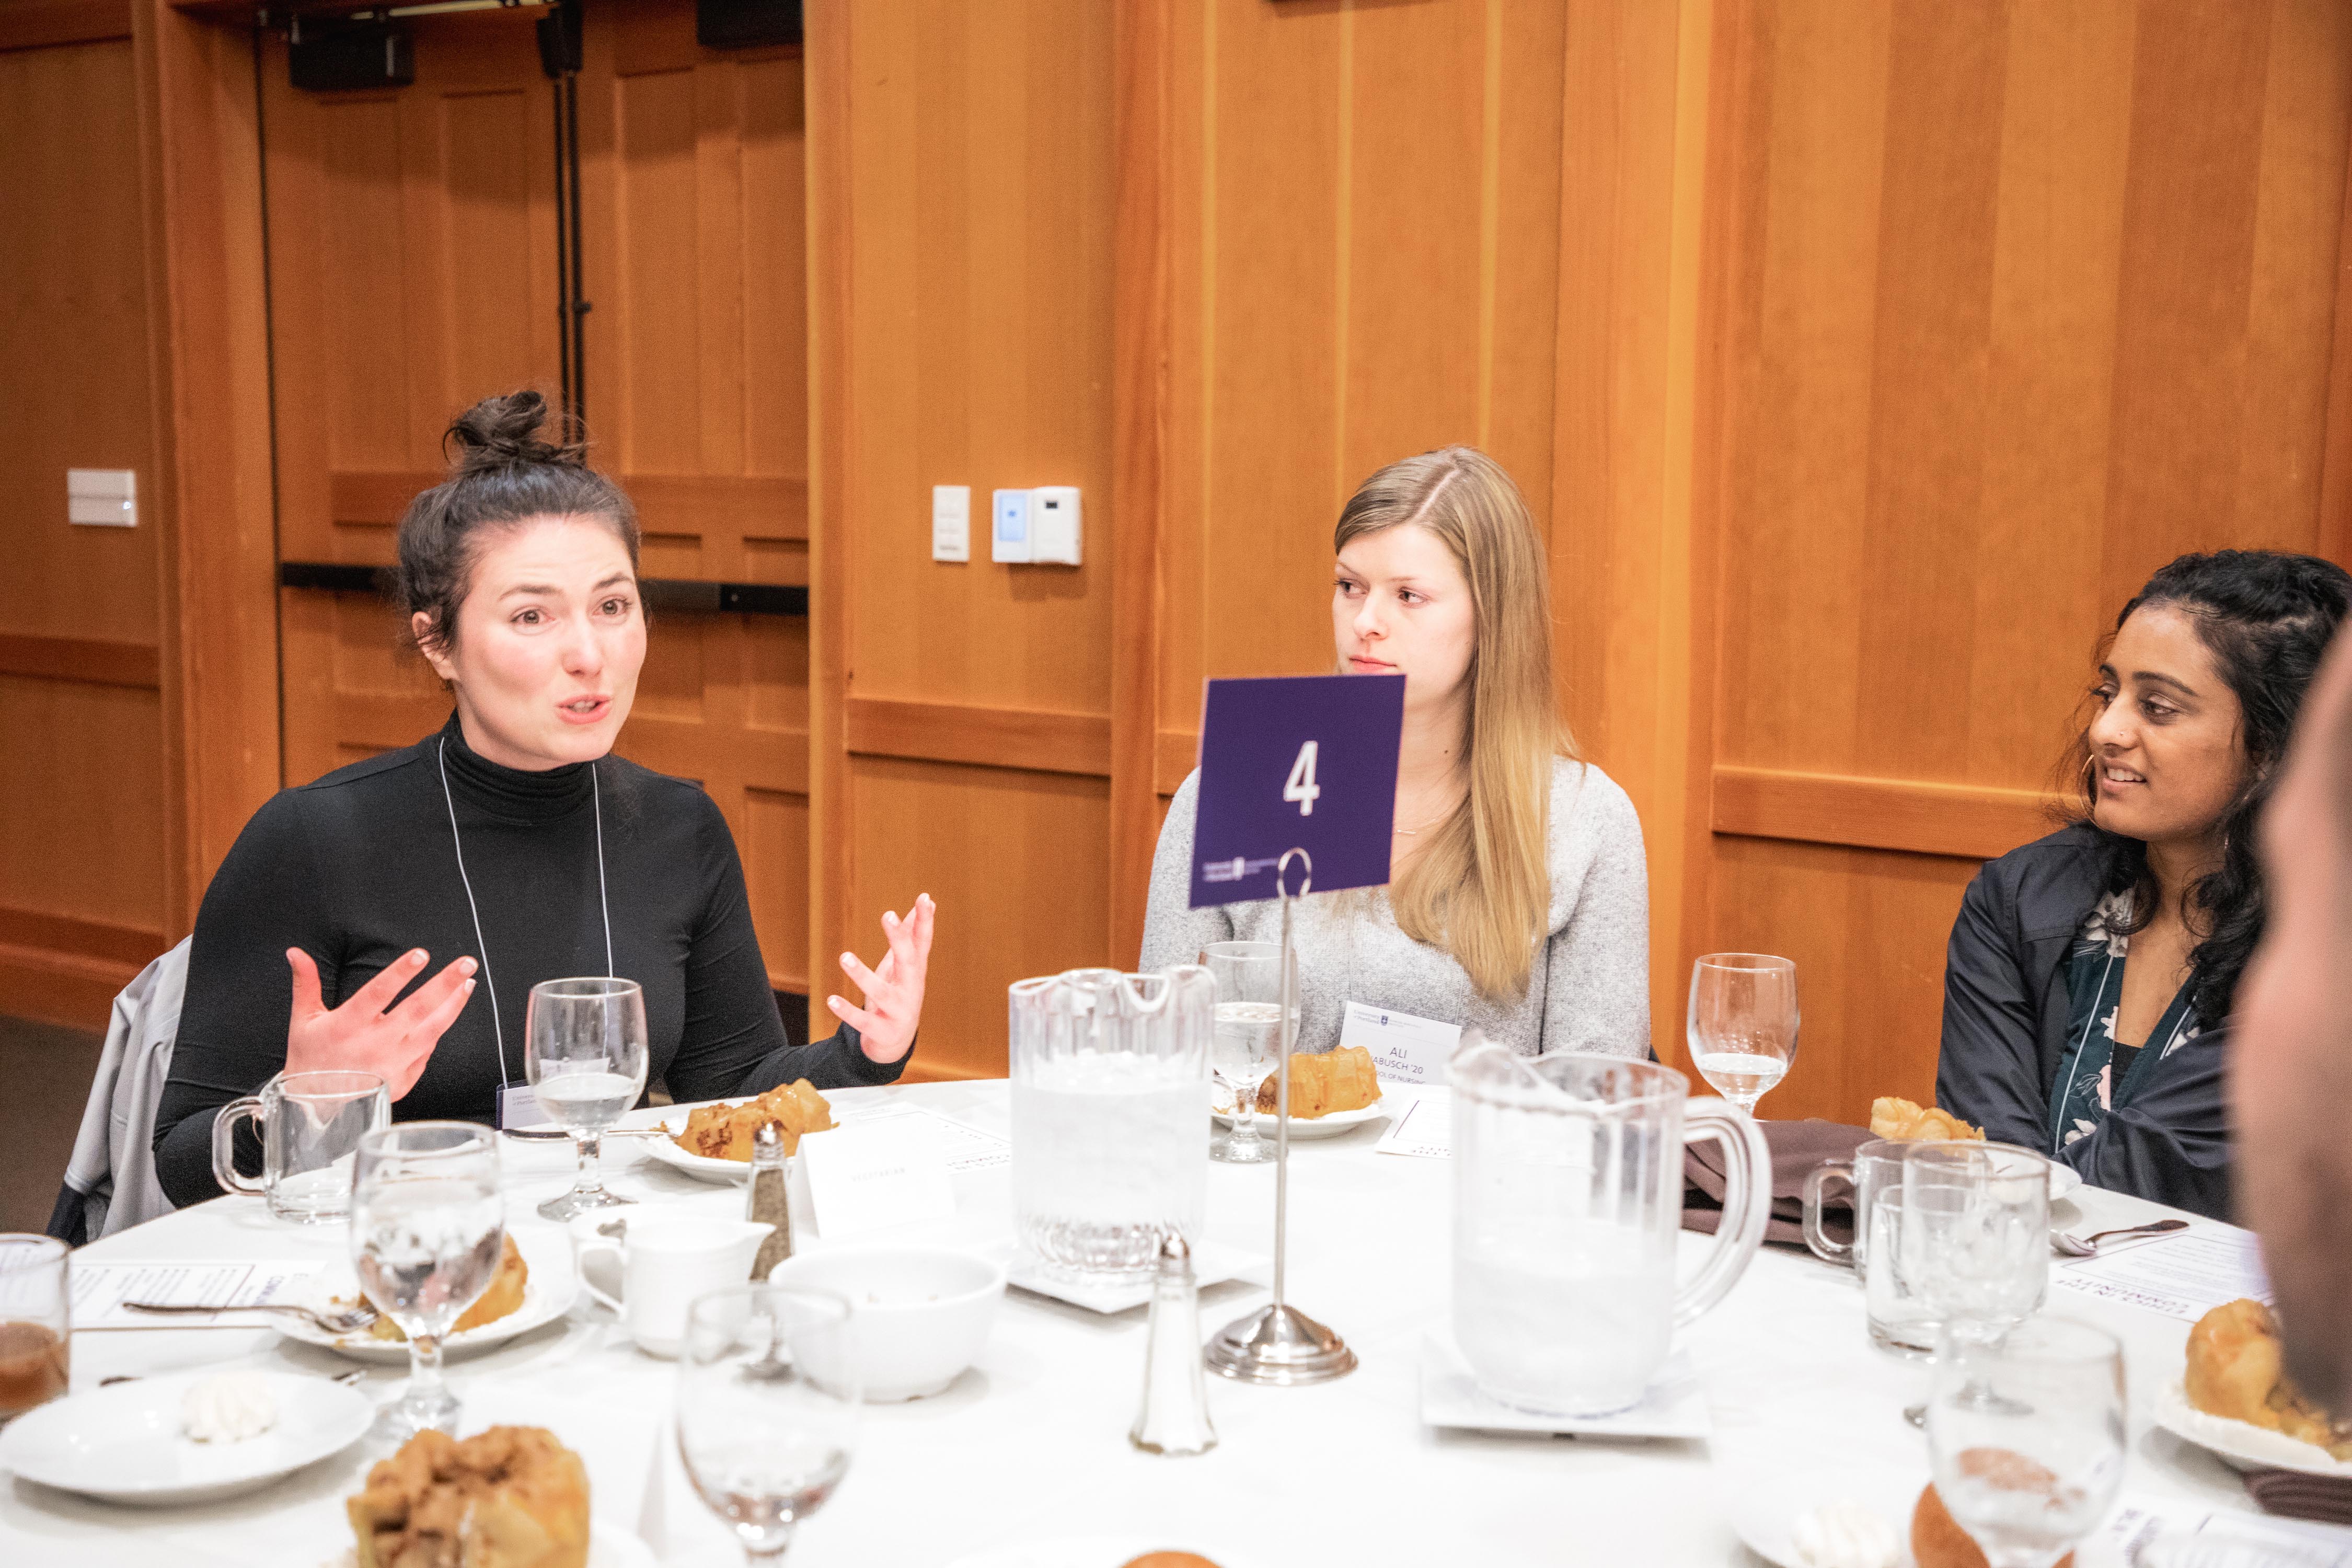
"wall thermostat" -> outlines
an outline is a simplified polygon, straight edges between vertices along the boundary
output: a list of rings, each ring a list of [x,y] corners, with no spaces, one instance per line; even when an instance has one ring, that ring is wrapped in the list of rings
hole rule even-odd
[[[992,560],[999,563],[1027,563],[1032,559],[1029,507],[1031,491],[1024,489],[997,489],[993,491],[991,534]]]
[[[1080,489],[1072,486],[1037,487],[1029,491],[1029,519],[1030,561],[1038,563],[1076,565],[1082,563],[1082,523]]]

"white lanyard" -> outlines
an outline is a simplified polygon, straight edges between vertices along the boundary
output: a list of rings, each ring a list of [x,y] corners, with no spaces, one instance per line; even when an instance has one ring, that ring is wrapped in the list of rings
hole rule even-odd
[[[446,773],[445,734],[436,752],[457,858],[477,938],[477,950],[490,1005],[499,1063],[501,1087],[514,1081],[508,1075],[503,1048],[502,1025],[499,1013],[497,997],[473,889],[463,862],[462,847]],[[594,763],[590,763],[593,796],[600,895],[607,954],[607,977],[614,976],[616,967],[614,959],[601,827],[601,789]]]

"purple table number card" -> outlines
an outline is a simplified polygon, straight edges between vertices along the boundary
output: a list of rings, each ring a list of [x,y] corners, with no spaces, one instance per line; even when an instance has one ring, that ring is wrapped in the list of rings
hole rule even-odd
[[[1289,849],[1305,849],[1312,865],[1311,890],[1325,892],[1388,883],[1405,677],[1332,674],[1314,677],[1213,679],[1206,682],[1191,900],[1193,909],[1276,897],[1276,863]],[[1295,892],[1302,880],[1295,864],[1288,881]]]

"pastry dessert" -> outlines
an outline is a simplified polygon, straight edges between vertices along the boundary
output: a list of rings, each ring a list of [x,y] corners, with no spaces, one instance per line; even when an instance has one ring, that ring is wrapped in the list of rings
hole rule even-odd
[[[356,1540],[357,1568],[585,1568],[590,1541],[590,1493],[586,1472],[579,1458],[541,1427],[498,1426],[460,1441],[435,1430],[421,1432],[371,1470],[365,1489],[345,1503]]]
[[[2319,1447],[2339,1460],[2352,1458],[2352,1423],[2338,1422],[2300,1393],[2284,1373],[2277,1322],[2267,1305],[2242,1299],[2210,1310],[2193,1328],[2188,1341],[2184,1388],[2189,1403],[2201,1412],[2245,1422]]]
[[[1290,1116],[1295,1120],[1312,1120],[1335,1112],[1363,1109],[1381,1097],[1370,1053],[1362,1047],[1340,1047],[1321,1055],[1294,1054],[1290,1059]],[[1264,1115],[1276,1113],[1277,1084],[1271,1075],[1260,1087],[1255,1110]]]
[[[1121,1568],[1219,1568],[1213,1561],[1194,1553],[1171,1551],[1150,1552],[1131,1560]]]
[[[1938,1108],[1926,1108],[1901,1097],[1881,1097],[1873,1100],[1869,1129],[1875,1139],[1901,1142],[1953,1140],[1983,1140],[1983,1131]]]
[[[738,1105],[708,1105],[690,1110],[684,1131],[673,1134],[674,1142],[688,1152],[705,1157],[750,1162],[755,1132],[761,1126],[772,1123],[779,1128],[786,1154],[793,1152],[803,1133],[831,1129],[830,1105],[806,1079],[800,1079]]]
[[[450,1332],[460,1333],[502,1318],[520,1309],[525,1299],[529,1269],[510,1233],[504,1239],[500,1263],[488,1289],[457,1320]],[[389,1316],[380,1313],[368,1331],[372,1337],[390,1342],[404,1342],[407,1336]]]
[[[1933,1483],[1923,1489],[1913,1514],[1910,1535],[1911,1551],[1917,1568],[1990,1568],[1982,1550],[1946,1510]],[[1963,1468],[1977,1475],[2003,1470],[2005,1485],[2047,1489],[2055,1485],[2056,1476],[2030,1459],[2005,1450],[1970,1449],[1962,1456]],[[2054,1568],[2074,1568],[2075,1554],[2070,1551]]]

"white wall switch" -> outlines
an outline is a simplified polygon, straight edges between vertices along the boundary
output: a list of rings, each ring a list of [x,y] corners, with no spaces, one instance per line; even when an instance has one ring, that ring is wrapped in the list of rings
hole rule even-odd
[[[1030,558],[1033,562],[1076,565],[1082,563],[1081,495],[1076,486],[1048,486],[1031,489],[1029,509]]]
[[[125,527],[136,526],[135,470],[68,468],[68,522],[75,524]]]
[[[1028,563],[1031,559],[1030,492],[1024,489],[998,489],[993,492],[992,539],[992,560],[1000,563]]]
[[[940,562],[968,562],[970,558],[970,487],[960,485],[938,485],[931,488],[931,558]]]

